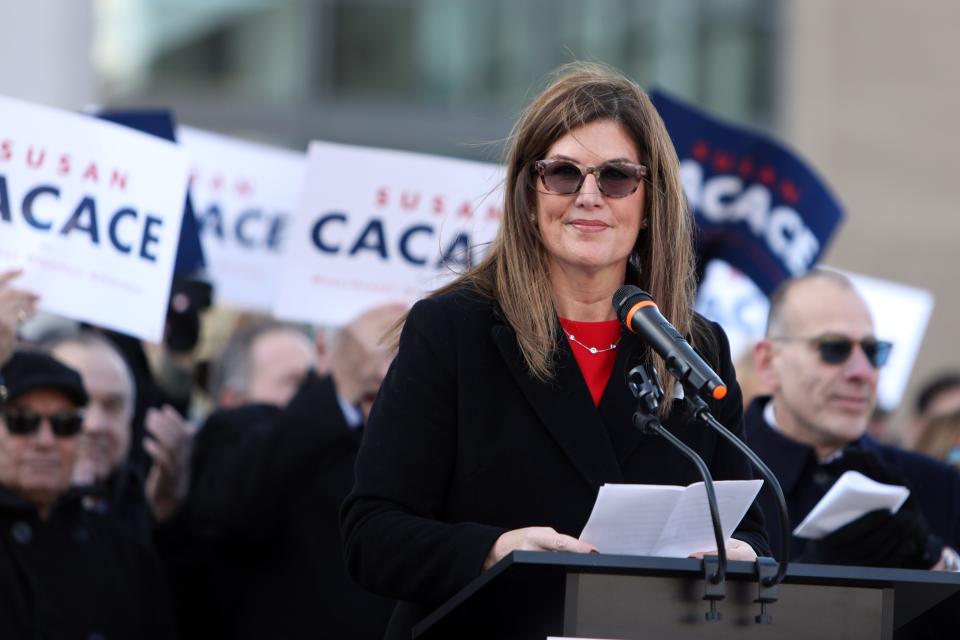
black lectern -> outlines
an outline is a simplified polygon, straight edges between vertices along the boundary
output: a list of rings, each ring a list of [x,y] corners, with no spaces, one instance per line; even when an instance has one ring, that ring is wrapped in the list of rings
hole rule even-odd
[[[457,638],[512,639],[545,638],[549,635],[622,640],[645,638],[768,638],[772,639],[817,638],[882,639],[960,637],[960,574],[924,571],[821,565],[791,564],[775,603],[766,607],[770,624],[756,623],[760,610],[755,563],[729,562],[725,599],[719,603],[720,621],[706,621],[709,606],[704,600],[704,569],[699,560],[591,554],[515,552],[482,575],[414,627],[413,637],[422,640]]]

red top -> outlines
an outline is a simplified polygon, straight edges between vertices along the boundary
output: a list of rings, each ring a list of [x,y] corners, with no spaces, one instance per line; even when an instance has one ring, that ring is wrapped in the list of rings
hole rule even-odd
[[[616,358],[616,349],[610,347],[619,343],[620,335],[620,322],[616,320],[596,322],[581,322],[559,318],[569,343],[596,406],[598,405],[611,375]],[[596,349],[595,354],[590,348]]]

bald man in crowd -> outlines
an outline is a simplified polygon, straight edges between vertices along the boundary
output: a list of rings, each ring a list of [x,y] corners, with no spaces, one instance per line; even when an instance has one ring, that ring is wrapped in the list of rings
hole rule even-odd
[[[879,370],[887,361],[892,345],[876,338],[870,310],[847,278],[833,271],[816,270],[784,284],[772,297],[766,337],[755,346],[754,359],[759,377],[772,395],[756,398],[745,413],[746,440],[774,471],[783,487],[790,513],[791,530],[797,526],[843,473],[851,469],[883,483],[908,486],[912,495],[896,514],[883,510],[871,512],[817,541],[791,537],[791,559],[810,562],[926,569],[958,569],[958,558],[955,550],[960,543],[960,476],[955,470],[929,458],[874,441],[865,431],[876,402]],[[777,550],[781,533],[773,500],[764,491],[760,499],[773,549]]]
[[[199,432],[194,453],[192,482],[187,505],[203,549],[204,574],[214,576],[213,584],[194,588],[216,596],[211,603],[200,593],[186,598],[183,629],[186,637],[266,638],[381,638],[393,604],[362,590],[348,577],[343,562],[338,510],[353,484],[353,467],[365,420],[393,355],[381,339],[406,310],[399,306],[383,306],[364,313],[337,333],[328,346],[322,338],[312,339],[295,327],[274,322],[244,327],[230,340],[212,378],[211,392],[221,409],[213,413]]]
[[[146,418],[147,439],[143,446],[154,461],[146,478],[129,460],[132,440],[136,393],[135,381],[129,365],[113,343],[97,331],[83,330],[77,333],[52,339],[47,343],[50,353],[56,358],[79,372],[90,397],[84,416],[83,431],[79,440],[78,456],[74,471],[74,484],[93,489],[87,505],[91,508],[113,513],[145,534],[149,534],[155,521],[162,522],[171,516],[186,492],[189,453],[193,430],[170,406],[149,409]]]
[[[91,399],[85,412],[84,428],[79,441],[78,459],[74,471],[74,481],[81,486],[105,481],[126,463],[131,445],[131,421],[133,414],[135,392],[133,378],[121,355],[106,339],[90,331],[57,340],[50,350],[51,355],[79,372]]]

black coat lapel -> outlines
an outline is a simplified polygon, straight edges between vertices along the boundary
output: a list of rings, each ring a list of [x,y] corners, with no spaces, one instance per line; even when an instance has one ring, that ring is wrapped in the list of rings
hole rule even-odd
[[[611,376],[598,407],[602,420],[606,426],[621,466],[634,452],[636,448],[651,440],[651,436],[644,436],[632,425],[632,416],[637,404],[627,384],[627,375],[630,369],[643,361],[647,356],[648,349],[637,336],[624,330],[617,351],[617,356]]]
[[[622,475],[608,435],[593,404],[581,372],[565,340],[561,336],[556,380],[548,383],[538,381],[529,374],[521,353],[512,328],[504,324],[494,324],[491,332],[492,338],[516,382],[545,426],[591,488],[595,490],[605,482],[622,482]]]

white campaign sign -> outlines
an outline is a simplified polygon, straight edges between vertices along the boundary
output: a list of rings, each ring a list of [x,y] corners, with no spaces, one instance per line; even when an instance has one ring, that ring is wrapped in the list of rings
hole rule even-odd
[[[721,260],[711,260],[707,265],[703,280],[697,292],[696,310],[706,317],[720,324],[728,336],[732,358],[734,362],[746,354],[765,333],[769,304],[767,297],[748,276]]]
[[[298,203],[306,165],[305,154],[238,140],[181,125],[177,134],[180,144],[189,152],[191,160],[191,193],[208,271],[214,286],[214,295],[217,302],[245,310],[260,312],[271,312],[280,276],[281,262],[289,223]]]
[[[16,285],[41,294],[41,309],[153,341],[161,340],[186,196],[188,169],[187,154],[173,143],[121,126],[84,116],[0,97],[0,269],[23,268],[25,273]]]
[[[281,283],[274,312],[279,318],[340,326],[371,306],[394,301],[409,304],[465,269],[470,260],[474,265],[497,230],[501,213],[501,166],[413,153],[313,142],[308,151],[308,166],[300,206],[289,231]]]

